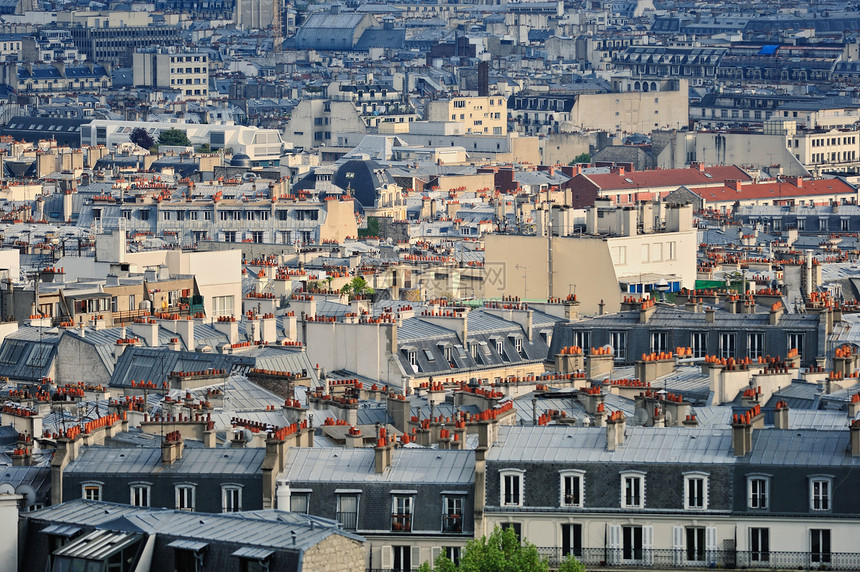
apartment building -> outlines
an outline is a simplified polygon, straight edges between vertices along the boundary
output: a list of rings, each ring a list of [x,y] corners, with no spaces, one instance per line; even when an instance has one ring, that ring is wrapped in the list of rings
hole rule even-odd
[[[160,49],[153,51],[143,51],[135,52],[133,56],[133,80],[135,86],[178,90],[184,99],[207,99],[209,94],[208,86],[209,82],[209,57],[207,53]]]
[[[860,433],[854,427],[829,430],[788,424],[786,406],[783,419],[765,428],[761,412],[735,421],[730,427],[625,427],[625,416],[618,411],[608,416],[605,427],[500,427],[498,444],[486,453],[486,484],[483,526],[476,534],[488,533],[495,526],[510,527],[555,562],[572,553],[588,566],[626,566],[671,569],[692,566],[715,567],[850,568],[849,560],[856,558],[857,500],[848,490],[849,476],[859,462]]]
[[[34,93],[93,92],[97,93],[112,87],[112,80],[109,67],[91,62],[66,64],[61,61],[47,64],[31,63],[10,63],[0,64],[0,82],[18,93]]]
[[[602,203],[587,211],[585,233],[574,232],[573,225],[560,225],[559,236],[547,237],[547,211],[533,211],[532,217],[538,219],[536,235],[490,234],[485,236],[485,275],[483,287],[485,297],[518,296],[526,300],[561,298],[575,295],[584,313],[613,312],[619,310],[623,294],[656,291],[662,283],[666,291],[675,291],[684,287],[691,288],[695,285],[696,233],[693,228],[691,207],[670,207],[664,212],[650,204],[643,205],[641,209],[617,208]],[[584,267],[589,268],[587,276],[581,272]]]
[[[155,46],[168,46],[177,44],[179,40],[178,16],[172,18],[156,19],[152,13],[147,11],[133,12],[124,11],[96,12],[83,11],[59,13],[58,24],[69,29],[74,43],[79,52],[86,56],[87,61],[108,64],[114,67],[130,67],[133,62],[133,52],[138,49]]]
[[[504,136],[507,132],[507,98],[499,96],[458,96],[443,100],[429,101],[425,119],[435,122],[449,122],[456,123],[462,126],[464,134]]]

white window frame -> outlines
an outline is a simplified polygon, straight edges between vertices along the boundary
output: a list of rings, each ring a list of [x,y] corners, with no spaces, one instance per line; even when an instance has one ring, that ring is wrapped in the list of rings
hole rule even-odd
[[[646,473],[641,471],[625,471],[620,473],[621,477],[620,496],[620,504],[621,508],[632,508],[641,509],[646,507]],[[627,494],[627,486],[628,482],[638,482],[638,503],[634,502],[636,500],[635,495],[628,503]]]
[[[709,499],[709,474],[701,472],[683,472],[684,480],[684,510],[702,511],[708,509]],[[702,489],[701,494],[701,505],[697,506],[690,503],[691,497],[691,488],[696,482],[701,482]]]
[[[765,334],[762,332],[748,332],[747,337],[747,355],[752,359],[756,359],[759,357],[765,357],[765,352],[764,348],[765,342]],[[761,341],[758,348],[754,348],[753,339],[760,339]]]
[[[500,481],[500,507],[513,506],[523,506],[524,494],[524,488],[525,470],[519,469],[505,469],[499,471]],[[505,502],[508,487],[507,480],[508,477],[518,479],[518,483],[515,502]]]
[[[129,488],[130,490],[130,505],[135,506],[147,507],[151,506],[151,483],[131,483]],[[145,503],[140,503],[141,498],[136,498],[138,492],[142,492],[145,497]]]
[[[621,330],[616,331],[610,331],[610,344],[613,349],[614,355],[614,361],[619,361],[624,362],[627,358],[627,331]]]
[[[690,345],[693,352],[693,357],[704,357],[708,355],[708,332],[695,331],[691,332]],[[697,343],[697,338],[702,344]]]
[[[585,471],[581,470],[566,470],[560,472],[560,497],[559,506],[564,507],[570,507],[581,508],[584,506],[585,478]],[[566,483],[567,479],[576,479],[572,482],[576,497],[572,500],[567,498],[566,489]]]
[[[719,349],[721,358],[732,358],[736,357],[737,347],[737,337],[735,332],[719,332]]]
[[[819,512],[831,512],[833,501],[833,477],[828,475],[814,475],[809,478],[809,505],[810,511]]]
[[[747,476],[747,507],[751,510],[768,510],[770,497],[769,493],[770,487],[770,475],[758,474],[751,474]],[[761,482],[764,489],[763,491],[754,491],[754,482]],[[764,496],[764,503],[759,502],[762,495]]]
[[[179,484],[175,485],[175,509],[177,510],[189,512],[194,512],[196,508],[196,484]],[[183,495],[188,495],[190,499],[190,503],[181,503],[180,500],[189,500],[189,499],[182,499]],[[189,505],[191,506],[182,506],[183,504]]]
[[[236,484],[226,484],[221,487],[222,496],[221,509],[221,513],[242,512],[242,493],[243,486]]]
[[[103,487],[104,483],[99,481],[87,481],[82,483],[81,484],[81,498],[85,500],[101,501],[103,496]]]
[[[660,330],[656,331],[652,331],[649,336],[650,342],[650,349],[652,353],[657,353],[669,351],[670,345],[670,336],[668,331],[664,330]]]

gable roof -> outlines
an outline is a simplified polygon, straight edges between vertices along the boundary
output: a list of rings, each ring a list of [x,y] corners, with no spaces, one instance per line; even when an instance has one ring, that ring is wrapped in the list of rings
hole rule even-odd
[[[642,190],[650,188],[670,188],[712,185],[716,182],[722,182],[729,180],[752,181],[751,177],[739,167],[733,166],[712,166],[700,171],[696,168],[678,169],[662,169],[626,172],[622,174],[617,173],[582,175],[592,182],[602,191],[621,191],[625,192]]]

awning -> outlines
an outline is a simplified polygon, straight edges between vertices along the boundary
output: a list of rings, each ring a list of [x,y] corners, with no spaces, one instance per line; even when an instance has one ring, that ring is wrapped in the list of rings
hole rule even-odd
[[[186,539],[179,539],[167,544],[167,547],[177,549],[187,550],[195,552],[198,552],[205,548],[209,543]]]
[[[239,558],[249,559],[262,561],[268,558],[274,554],[274,551],[270,549],[246,546],[239,549],[232,553],[232,556]]]

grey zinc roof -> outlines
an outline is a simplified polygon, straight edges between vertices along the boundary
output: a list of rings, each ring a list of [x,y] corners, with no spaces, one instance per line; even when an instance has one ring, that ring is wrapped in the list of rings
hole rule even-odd
[[[264,448],[184,448],[182,458],[169,465],[161,464],[161,447],[120,448],[92,446],[83,449],[77,459],[68,465],[66,472],[72,474],[144,474],[148,473],[175,474],[225,474],[229,475],[244,474],[253,475],[259,473],[265,453]]]
[[[322,518],[275,510],[224,514],[196,513],[147,508],[94,501],[75,500],[34,512],[28,516],[34,521],[92,526],[107,530],[141,530],[166,536],[217,542],[240,543],[244,541],[256,547],[270,547],[291,550],[305,550],[332,534],[337,534],[361,541],[362,537],[340,530],[334,521]],[[296,539],[294,544],[292,532],[296,532]]]
[[[626,427],[626,443],[611,452],[606,450],[606,430],[601,428],[550,426],[546,427],[501,427],[499,431],[499,442],[489,450],[487,460],[497,462],[578,462],[601,463],[611,462],[664,463],[727,463],[732,461],[730,431],[710,429]]]
[[[472,486],[474,479],[475,461],[474,452],[467,450],[396,449],[393,453],[392,466],[381,474],[375,474],[375,451],[370,448],[343,449],[337,448],[293,448],[288,451],[285,471],[282,476],[289,482],[325,482],[348,483],[380,482],[409,484],[422,483],[441,483],[453,485]]]

